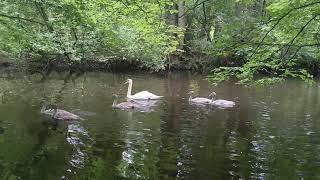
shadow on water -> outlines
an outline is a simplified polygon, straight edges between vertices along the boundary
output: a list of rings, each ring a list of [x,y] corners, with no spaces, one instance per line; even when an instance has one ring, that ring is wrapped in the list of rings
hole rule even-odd
[[[31,74],[16,73],[2,74],[0,80],[0,179],[150,179],[303,179],[319,179],[320,157],[318,153],[320,149],[319,122],[320,112],[318,108],[320,104],[319,88],[318,84],[310,85],[291,80],[273,87],[263,88],[246,88],[230,83],[226,83],[215,87],[210,85],[204,77],[192,75],[188,73],[169,73],[162,77],[145,74],[116,74],[97,72],[85,73],[53,72],[42,74],[37,73]],[[123,84],[127,78],[133,79],[133,92],[145,90],[165,96],[149,113],[136,111],[130,112],[112,108],[113,94],[117,94],[124,100],[128,86]],[[203,98],[213,91],[217,93],[219,98],[235,101],[237,105],[233,108],[222,109],[211,107],[197,107],[189,104],[187,93],[192,90]],[[41,101],[58,104],[61,108],[84,117],[85,120],[78,122],[69,122],[55,121],[39,113]]]

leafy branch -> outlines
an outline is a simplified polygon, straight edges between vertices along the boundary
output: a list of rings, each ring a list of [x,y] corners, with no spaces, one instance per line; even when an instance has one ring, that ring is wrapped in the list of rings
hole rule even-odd
[[[254,50],[250,56],[249,59],[253,57],[253,56],[259,48],[266,38],[271,31],[273,31],[280,22],[291,13],[296,10],[303,9],[301,8],[305,8],[318,4],[320,4],[320,1],[316,1],[318,2],[314,2],[306,4],[305,4],[301,6],[293,8],[288,11],[279,18],[273,19],[271,19],[268,23],[275,21],[277,22],[267,31],[267,32],[263,37],[259,44],[258,45]]]
[[[4,14],[0,14],[1,17],[5,17],[11,19],[16,19],[30,22],[39,24],[44,25],[46,25],[44,23],[34,20],[30,19],[17,16],[12,16]]]
[[[185,12],[178,17],[179,18],[181,18],[187,15],[189,11],[191,11],[195,9],[199,6],[203,5],[205,2],[206,2],[211,0],[204,0],[200,2],[198,1],[200,0],[197,0],[192,8],[188,8]]]
[[[319,15],[314,15],[308,22],[303,25],[305,26],[302,26],[300,30],[294,37],[290,42],[288,47],[287,48],[283,56],[284,57],[288,52],[291,46],[299,35],[300,35],[307,26]]]

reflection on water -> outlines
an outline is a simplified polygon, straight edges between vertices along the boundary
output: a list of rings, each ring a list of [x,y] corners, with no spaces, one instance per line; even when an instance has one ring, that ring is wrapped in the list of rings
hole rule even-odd
[[[123,144],[124,142],[122,153],[121,161],[119,162],[117,166],[120,176],[131,179],[134,178],[136,179],[157,178],[157,174],[153,174],[156,172],[156,164],[152,163],[157,161],[157,155],[158,149],[157,144],[158,146],[157,140],[159,136],[159,124],[156,122],[153,124],[148,125],[144,122],[139,119],[149,115],[142,115],[131,112],[127,112],[127,121],[125,124],[123,131]],[[152,119],[149,120],[152,121]]]
[[[62,179],[70,179],[77,174],[77,172],[81,171],[85,166],[86,159],[88,159],[86,152],[85,153],[86,148],[92,144],[92,140],[89,135],[88,131],[85,130],[80,123],[73,122],[72,124],[67,124],[67,130],[66,141],[71,145],[72,149],[72,151],[68,161],[69,161],[70,166],[62,177]]]
[[[2,73],[0,79],[0,179],[102,179],[261,179],[318,179],[320,175],[320,147],[319,122],[320,89],[318,84],[309,85],[296,81],[288,81],[271,88],[246,88],[230,83],[226,83],[216,87],[209,85],[203,76],[192,76],[187,73],[169,73],[160,77],[148,75],[97,73],[74,74],[66,72],[47,74],[34,74]],[[117,94],[125,101],[127,86],[123,84],[128,77],[134,80],[134,92],[146,90],[165,97],[154,105],[151,112],[128,111],[112,108],[113,94]],[[225,109],[193,106],[188,103],[188,93],[191,89],[203,97],[214,90],[221,99],[236,101],[236,107]],[[57,104],[64,109],[84,117],[84,121],[74,122],[55,121],[39,113],[41,101]]]
[[[85,138],[90,139],[88,132],[80,125],[78,124],[70,124],[68,125],[68,129],[67,131],[68,135],[66,139],[69,144],[73,146],[73,152],[71,157],[70,164],[74,167],[81,168],[85,167],[84,166],[85,153],[81,150],[81,147],[85,145],[81,138]]]

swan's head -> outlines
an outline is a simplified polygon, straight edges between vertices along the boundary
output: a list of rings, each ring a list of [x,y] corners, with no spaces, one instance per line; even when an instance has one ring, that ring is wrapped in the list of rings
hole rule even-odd
[[[42,105],[41,112],[43,112],[47,110],[51,111],[52,110],[57,109],[57,105],[48,103],[44,101],[41,101],[40,103],[41,107]]]
[[[190,91],[189,93],[188,91],[188,95],[193,95],[194,93],[194,91]]]
[[[216,98],[216,94],[217,93],[213,92],[209,94],[208,97],[214,99]]]
[[[128,84],[132,83],[132,79],[126,79],[128,80],[124,83],[127,84],[130,83]]]
[[[117,103],[116,100],[117,102],[118,95],[117,94],[113,94],[114,101],[113,102],[112,107],[116,107]]]
[[[43,113],[55,113],[57,110],[57,105],[53,104],[47,104],[49,105],[45,104],[42,106],[42,107],[40,112]]]

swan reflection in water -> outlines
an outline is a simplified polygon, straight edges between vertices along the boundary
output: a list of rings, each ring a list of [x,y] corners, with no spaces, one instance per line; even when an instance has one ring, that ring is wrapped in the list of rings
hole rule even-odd
[[[131,111],[146,112],[151,112],[155,110],[153,109],[157,104],[158,100],[138,100],[128,99],[127,101],[119,103],[117,103],[118,95],[114,95],[116,94],[113,95],[114,99],[112,106],[113,108],[117,108],[123,110]]]
[[[66,140],[72,147],[72,152],[70,157],[68,161],[70,165],[66,171],[66,174],[61,177],[63,179],[68,179],[67,175],[68,176],[75,174],[77,169],[81,169],[85,167],[85,162],[88,157],[84,150],[90,145],[93,141],[88,132],[82,125],[79,120],[84,120],[80,116],[64,110],[58,109],[56,105],[44,105],[41,109],[40,113],[50,116],[55,122],[55,126],[62,125],[67,127]],[[95,113],[90,113],[93,115]]]
[[[155,127],[151,127],[138,120],[146,118],[143,116],[149,116],[148,112],[152,112],[157,105],[160,100],[148,100],[126,99],[128,100],[117,104],[118,95],[114,95],[114,101],[111,107],[123,110],[128,112],[121,112],[120,115],[127,115],[127,120],[126,125],[123,130],[124,137],[123,142],[124,142],[121,160],[117,166],[119,174],[122,178],[135,179],[148,179],[146,178],[155,179],[149,177],[152,175],[147,173],[150,172],[150,169],[156,169],[156,165],[148,163],[149,159],[157,156],[154,154],[158,147],[154,147],[151,142],[153,141],[154,136],[159,131],[153,131],[151,130]],[[132,118],[134,114],[136,117]],[[156,170],[151,170],[152,172]],[[155,129],[159,128],[157,127]]]
[[[92,141],[91,137],[89,135],[88,131],[84,129],[84,127],[79,123],[71,123],[73,124],[68,124],[67,135],[66,139],[69,144],[73,146],[73,150],[70,161],[69,161],[71,166],[77,168],[83,168],[84,166],[86,155],[83,151],[82,149],[84,149],[86,145],[86,143],[84,142]]]
[[[158,150],[159,146],[157,145],[158,141],[155,139],[160,138],[160,133],[159,129],[160,124],[156,123],[145,123],[139,120],[146,118],[144,117],[150,115],[150,114],[135,112],[121,112],[121,115],[126,115],[128,121],[124,122],[121,134],[123,144],[120,145],[122,149],[121,156],[121,160],[117,163],[116,167],[118,171],[120,178],[118,179],[158,179],[153,172],[156,172],[157,167],[156,163],[151,162],[156,162]],[[119,144],[116,145],[119,146]]]
[[[71,145],[72,149],[72,150],[68,158],[68,164],[69,164],[66,168],[65,174],[61,176],[61,179],[73,179],[73,176],[76,176],[79,171],[80,170],[85,168],[86,162],[88,160],[89,156],[90,155],[86,154],[86,149],[93,143],[93,139],[90,136],[88,131],[82,126],[80,122],[70,121],[61,121],[57,123],[62,123],[63,125],[67,125],[66,141]]]

